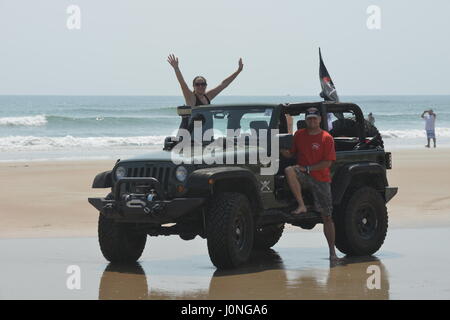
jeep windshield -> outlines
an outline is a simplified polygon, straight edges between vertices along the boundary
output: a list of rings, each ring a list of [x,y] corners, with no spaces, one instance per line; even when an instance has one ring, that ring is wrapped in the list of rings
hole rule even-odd
[[[222,137],[226,137],[228,132],[237,137],[244,135],[258,134],[261,129],[269,130],[273,119],[274,107],[244,107],[226,107],[222,108],[218,107],[204,107],[193,109],[189,125],[189,130],[192,134],[194,130],[194,120],[197,126],[201,123],[202,127],[202,134],[204,135],[206,131],[212,129],[212,139],[216,139]]]

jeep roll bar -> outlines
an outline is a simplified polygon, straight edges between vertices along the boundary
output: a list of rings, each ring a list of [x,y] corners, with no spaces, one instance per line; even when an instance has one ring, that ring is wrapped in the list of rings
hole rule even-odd
[[[332,113],[336,115],[338,119],[341,118],[337,115],[347,112],[351,112],[355,115],[358,132],[359,141],[364,141],[366,138],[364,125],[365,121],[364,116],[359,106],[353,103],[319,102],[309,102],[305,103],[291,103],[282,105],[283,110],[282,114],[298,115],[305,112],[308,108],[314,107],[318,109],[321,113],[323,119],[327,119],[327,113]],[[323,129],[329,131],[328,125],[328,121],[322,121],[321,126]]]

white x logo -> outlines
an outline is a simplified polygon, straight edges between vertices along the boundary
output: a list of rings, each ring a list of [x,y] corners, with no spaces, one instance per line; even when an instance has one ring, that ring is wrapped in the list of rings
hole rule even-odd
[[[271,190],[269,186],[270,184],[270,180],[265,180],[267,181],[260,181],[261,185],[261,192],[270,192]]]

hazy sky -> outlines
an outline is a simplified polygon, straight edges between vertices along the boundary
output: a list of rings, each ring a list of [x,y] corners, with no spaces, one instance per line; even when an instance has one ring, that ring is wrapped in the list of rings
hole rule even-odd
[[[237,69],[238,58],[243,57],[244,70],[236,80],[224,93],[228,95],[316,95],[320,90],[318,75],[318,46],[322,48],[325,63],[341,95],[366,94],[450,94],[450,85],[447,79],[450,73],[450,0],[421,1],[403,0],[325,0],[315,1],[285,0],[173,0],[169,1],[141,0],[0,0],[0,94],[181,95],[180,89],[172,69],[166,61],[167,55],[172,52],[179,56],[181,69],[189,85],[195,75],[205,75],[211,88]],[[369,15],[365,12],[370,4],[381,8],[381,30],[368,30],[366,23]],[[66,12],[68,6],[73,4],[81,8],[81,30],[69,30],[66,25],[69,16]]]

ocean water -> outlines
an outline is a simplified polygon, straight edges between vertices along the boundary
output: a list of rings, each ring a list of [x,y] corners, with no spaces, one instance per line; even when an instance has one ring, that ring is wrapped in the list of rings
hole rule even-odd
[[[0,96],[0,161],[42,160],[49,159],[110,159],[121,158],[161,148],[165,136],[173,134],[179,124],[179,118],[176,113],[176,106],[185,104],[182,96]],[[410,148],[423,148],[426,141],[423,120],[419,117],[423,110],[431,108],[437,113],[436,130],[438,146],[450,146],[450,96],[342,96],[341,101],[358,103],[365,115],[372,111],[376,120],[375,124],[381,132],[387,149]],[[213,103],[274,103],[320,101],[317,96],[218,96]]]

